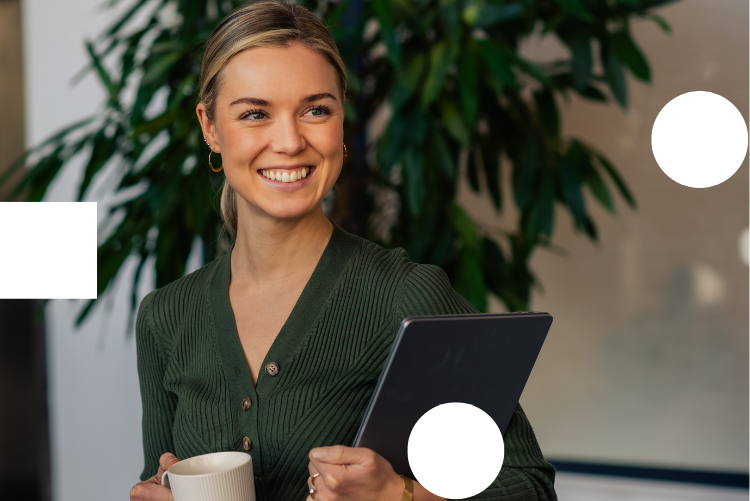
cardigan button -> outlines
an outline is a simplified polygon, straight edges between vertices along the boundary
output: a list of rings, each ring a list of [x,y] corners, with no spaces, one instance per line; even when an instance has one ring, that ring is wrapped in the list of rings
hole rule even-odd
[[[278,374],[279,370],[279,365],[275,362],[268,362],[270,363],[266,364],[265,369],[266,373],[270,376],[274,376]]]
[[[247,451],[251,450],[252,446],[252,440],[248,437],[246,435],[243,439],[243,448]]]
[[[252,403],[250,397],[244,397],[242,401],[242,407],[244,411],[246,411],[250,409]]]

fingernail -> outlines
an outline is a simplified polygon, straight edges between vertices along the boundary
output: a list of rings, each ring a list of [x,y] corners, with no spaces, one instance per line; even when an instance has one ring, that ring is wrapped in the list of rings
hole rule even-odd
[[[313,449],[311,452],[311,454],[314,458],[319,459],[323,458],[325,455],[321,449]]]

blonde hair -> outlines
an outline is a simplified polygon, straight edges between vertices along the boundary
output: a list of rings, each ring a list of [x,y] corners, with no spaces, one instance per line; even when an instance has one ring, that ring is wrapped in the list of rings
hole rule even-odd
[[[313,13],[303,6],[294,4],[284,0],[259,0],[244,4],[236,8],[222,20],[207,41],[199,79],[200,91],[199,100],[205,105],[207,117],[213,121],[215,116],[215,102],[221,86],[221,71],[233,56],[249,48],[278,46],[287,47],[293,42],[301,43],[325,57],[332,64],[338,75],[338,84],[341,97],[344,104],[347,81],[347,70],[332,36],[323,22]],[[224,176],[220,197],[220,209],[225,226],[234,238],[237,233],[237,209],[236,194]]]

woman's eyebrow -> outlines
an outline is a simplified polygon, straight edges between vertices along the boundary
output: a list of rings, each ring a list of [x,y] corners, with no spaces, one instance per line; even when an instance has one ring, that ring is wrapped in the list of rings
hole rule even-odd
[[[233,106],[237,104],[249,104],[261,106],[269,106],[272,104],[270,102],[264,99],[251,97],[242,97],[232,102],[229,106]],[[300,99],[300,104],[312,102],[321,99],[326,98],[330,98],[336,101],[336,97],[329,93],[325,92],[323,93],[319,93],[307,95]]]

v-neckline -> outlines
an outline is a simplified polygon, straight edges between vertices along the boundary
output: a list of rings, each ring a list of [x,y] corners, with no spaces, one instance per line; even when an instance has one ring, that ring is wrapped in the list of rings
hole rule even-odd
[[[279,381],[283,380],[297,348],[307,336],[323,307],[346,264],[357,245],[356,238],[331,221],[333,225],[332,234],[311,276],[289,315],[268,351],[260,368],[256,384],[253,384],[246,356],[240,340],[234,315],[229,298],[229,287],[231,276],[231,249],[222,256],[211,281],[210,287],[216,339],[227,379],[236,383],[231,386],[236,401],[240,401],[245,396],[251,396],[253,401],[270,395]],[[271,376],[265,372],[265,367],[270,361],[279,365],[279,374]]]

